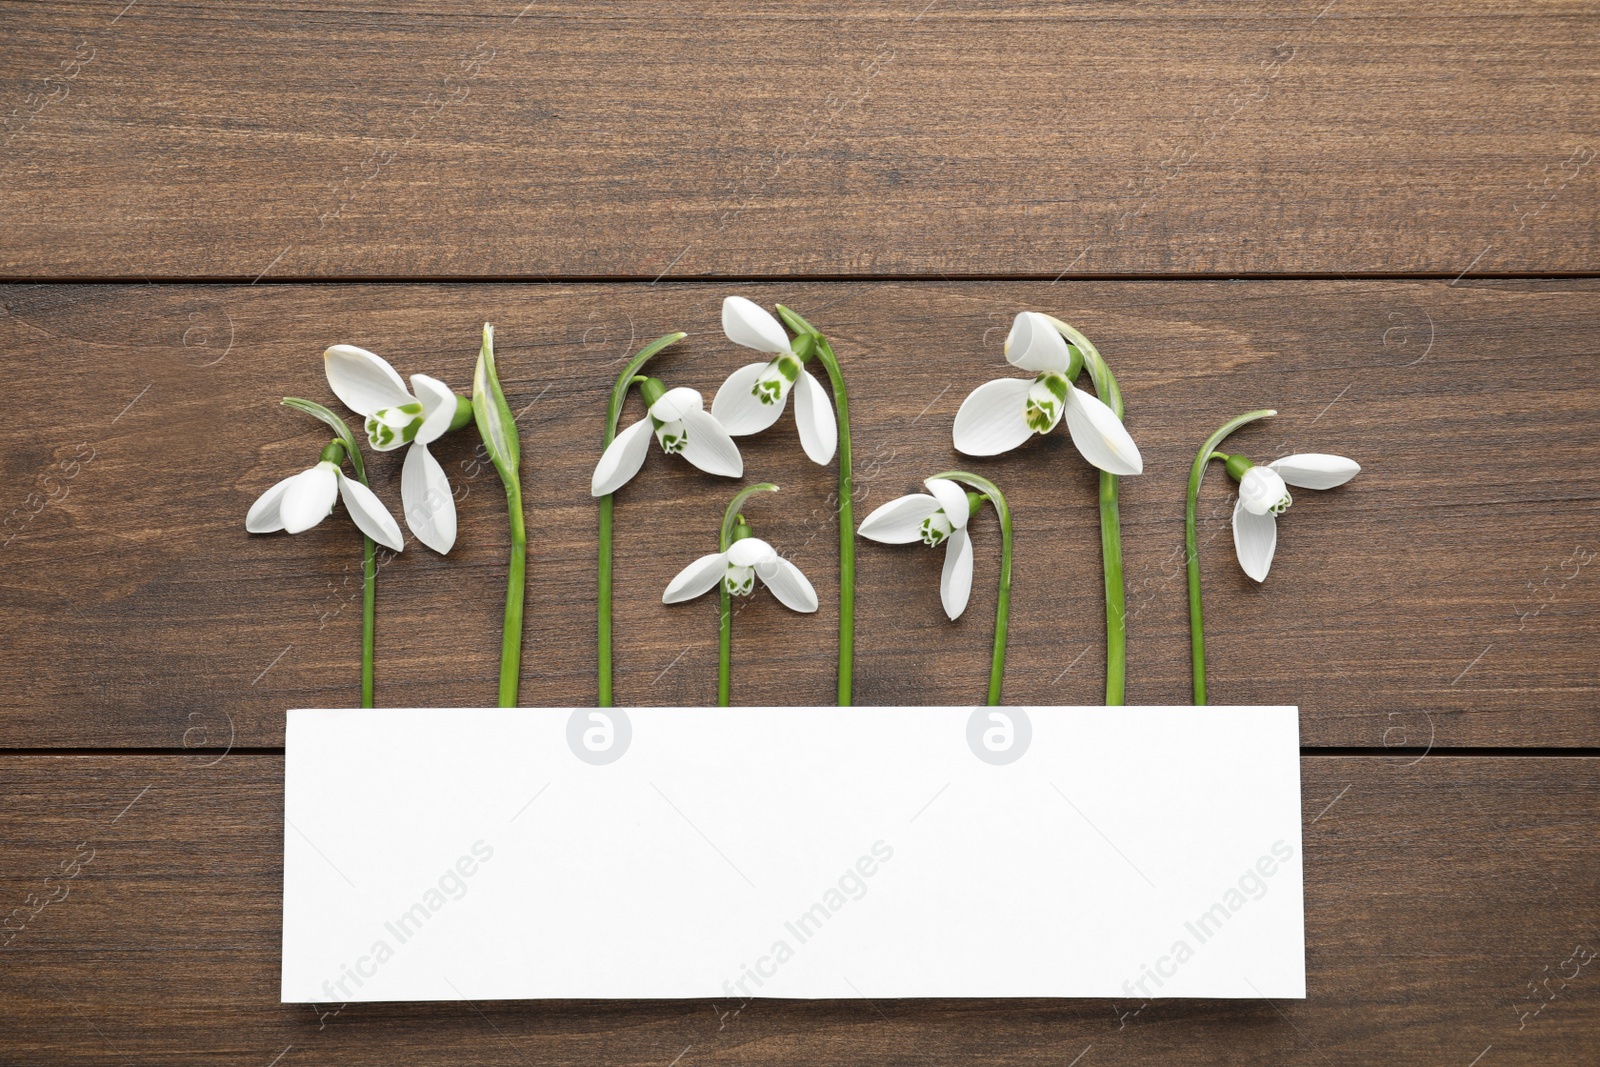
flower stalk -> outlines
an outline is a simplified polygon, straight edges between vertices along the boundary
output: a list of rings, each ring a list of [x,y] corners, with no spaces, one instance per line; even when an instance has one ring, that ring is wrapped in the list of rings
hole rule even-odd
[[[526,572],[526,532],[520,480],[520,444],[516,425],[497,376],[493,351],[493,326],[485,322],[479,356],[475,369],[472,402],[473,414],[488,457],[501,478],[506,490],[511,543],[504,617],[498,695],[498,707],[513,707],[517,705],[523,625]]]
[[[1011,586],[1013,539],[1012,516],[1004,496],[994,483],[977,475],[961,471],[950,471],[932,476],[936,479],[948,479],[966,484],[981,494],[980,500],[987,500],[994,505],[1001,526],[1002,546],[995,626],[987,701],[988,706],[998,706],[1001,702],[1001,694],[1007,648]]]
[[[1111,707],[1125,704],[1127,616],[1120,528],[1119,495],[1119,476],[1102,469],[1099,473],[1098,491],[1104,580],[1107,641],[1107,661],[1105,687],[1105,704]],[[1064,338],[1081,353],[1098,397],[1122,421],[1125,407],[1120,388],[1109,366],[1092,343],[1078,330],[1061,320],[1047,316]]]
[[[718,707],[730,706],[731,686],[731,595],[726,581],[719,581],[719,593]],[[750,528],[739,512],[745,501],[757,493],[779,491],[779,487],[771,483],[760,483],[740,491],[728,504],[720,530],[719,551],[727,554],[735,540],[741,540],[750,536]]]
[[[1274,409],[1258,409],[1238,416],[1219,427],[1199,449],[1192,467],[1188,483],[1185,514],[1185,547],[1190,621],[1193,698],[1196,706],[1206,706],[1206,675],[1203,620],[1197,538],[1197,515],[1198,495],[1207,465],[1213,459],[1228,460],[1228,456],[1217,451],[1218,446],[1235,431],[1251,422],[1276,415]]]
[[[361,707],[374,708],[375,602],[376,589],[376,542],[363,531],[363,592],[361,658]],[[326,407],[304,399],[285,397],[281,404],[311,415],[329,426],[337,436],[323,451],[322,458],[339,465],[344,457],[348,458],[359,482],[370,488],[362,457],[354,437],[345,422]]]
[[[613,707],[613,539],[614,493],[607,493],[600,498],[599,510],[598,609],[598,706]],[[615,439],[629,389],[635,384],[642,384],[646,379],[639,373],[649,360],[665,348],[688,336],[680,331],[657,339],[639,351],[619,375],[613,387],[608,404],[607,418],[602,449],[609,447]]]
[[[848,398],[842,371],[828,339],[797,313],[779,303],[776,309],[790,329],[802,337],[810,337],[815,357],[827,373],[833,394],[837,418],[837,452],[838,470],[837,511],[840,553],[840,588],[837,689],[837,704],[841,707],[853,705],[853,658],[855,602],[855,525],[853,519],[853,472]]]

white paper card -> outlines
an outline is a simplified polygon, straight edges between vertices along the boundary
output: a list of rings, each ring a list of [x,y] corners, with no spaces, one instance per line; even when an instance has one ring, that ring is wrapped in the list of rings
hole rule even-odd
[[[287,1002],[569,998],[1222,997],[1303,998],[1305,991],[1297,708],[902,708],[299,710],[288,713],[282,999]]]

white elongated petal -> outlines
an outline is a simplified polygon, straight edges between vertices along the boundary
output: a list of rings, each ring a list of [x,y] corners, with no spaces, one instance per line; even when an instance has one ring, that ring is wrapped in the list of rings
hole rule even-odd
[[[712,402],[712,413],[732,436],[743,436],[759,432],[769,427],[781,416],[787,401],[786,396],[774,404],[763,404],[754,393],[755,384],[769,365],[765,361],[746,365],[733,372],[719,389]]]
[[[704,410],[704,403],[701,394],[696,390],[685,387],[678,387],[668,391],[649,408],[650,416],[662,422],[679,422],[687,412]]]
[[[727,477],[740,477],[743,473],[743,461],[736,444],[714,416],[700,409],[685,411],[682,420],[686,430],[686,439],[681,453],[682,457],[701,470],[711,474]]]
[[[1111,408],[1096,397],[1075,387],[1069,387],[1066,405],[1065,417],[1074,445],[1093,465],[1112,474],[1127,476],[1142,474],[1142,458],[1135,443]]]
[[[1274,555],[1276,542],[1276,517],[1270,513],[1257,515],[1244,508],[1241,501],[1236,503],[1232,523],[1236,552],[1240,565],[1248,576],[1260,583],[1266,578]]]
[[[408,450],[402,471],[402,506],[407,525],[423,544],[441,554],[448,553],[455,542],[457,534],[457,516],[452,492],[444,469],[428,450],[427,445],[419,440]]]
[[[1023,379],[1000,379],[980,385],[965,400],[958,411],[953,428],[953,442],[956,449],[964,454],[976,456],[998,455],[1015,448],[1027,441],[1033,432],[1027,424],[1025,413],[1028,394],[1033,382]]]
[[[288,480],[280,505],[280,516],[285,530],[292,534],[300,533],[316,525],[329,515],[337,498],[339,474],[331,463],[322,462]]]
[[[756,574],[781,603],[792,610],[804,613],[811,613],[818,610],[819,603],[814,587],[798,568],[788,560],[775,556],[770,561],[756,565]]]
[[[858,529],[860,536],[885,544],[907,544],[921,540],[921,523],[941,508],[939,499],[927,494],[912,494],[897,498],[879,506],[863,520]]]
[[[279,481],[262,494],[252,505],[247,514],[246,521],[247,531],[251,533],[268,533],[284,530],[284,523],[280,514],[281,503],[287,489],[296,476],[291,476]]]
[[[725,333],[736,344],[760,351],[776,354],[791,351],[791,346],[787,333],[779,322],[767,311],[744,297],[731,296],[724,299],[722,310],[722,322]]]
[[[375,541],[397,552],[402,551],[404,542],[400,529],[388,510],[371,490],[360,482],[340,474],[337,479],[340,496],[352,518],[360,530]]]
[[[803,449],[808,457],[817,465],[826,465],[832,461],[837,445],[837,425],[831,400],[816,378],[807,371],[802,370],[794,391],[796,402],[795,415]]]
[[[1047,372],[1064,373],[1069,369],[1070,357],[1067,342],[1044,315],[1036,312],[1021,312],[1017,316],[1005,344],[1005,356],[1012,365],[1036,374]]]
[[[652,430],[649,419],[641,419],[618,434],[604,452],[593,474],[591,486],[592,496],[599,497],[613,493],[639,472],[647,453]]]
[[[412,387],[423,408],[423,421],[414,438],[416,443],[428,444],[442,436],[448,429],[455,415],[457,404],[456,394],[443,382],[424,374],[413,374],[410,379]]]
[[[384,408],[401,406],[413,400],[399,374],[382,358],[366,350],[350,345],[336,345],[324,350],[325,372],[331,389],[346,406],[364,416],[369,416]]]
[[[673,604],[691,600],[714,588],[727,570],[727,555],[723,553],[713,553],[701,557],[687,566],[672,579],[663,594],[663,603]]]
[[[1291,455],[1272,462],[1266,465],[1279,474],[1288,485],[1304,488],[1323,490],[1339,486],[1353,478],[1361,469],[1358,463],[1347,458],[1329,454],[1308,453]]]
[[[760,538],[750,537],[733,542],[727,555],[729,565],[737,567],[752,567],[778,558],[776,550],[767,542]]]
[[[958,529],[965,527],[970,516],[970,510],[965,489],[953,480],[930,478],[924,483],[931,493],[939,502],[941,507],[953,528]]]
[[[953,531],[946,544],[946,554],[941,577],[941,601],[948,617],[953,621],[963,613],[969,600],[973,574],[973,552],[969,532],[964,528]]]

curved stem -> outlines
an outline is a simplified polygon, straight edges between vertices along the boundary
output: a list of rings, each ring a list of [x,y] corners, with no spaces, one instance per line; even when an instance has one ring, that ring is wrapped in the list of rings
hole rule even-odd
[[[853,702],[853,671],[855,572],[853,505],[853,473],[848,400],[844,378],[830,344],[824,336],[817,334],[817,358],[826,369],[834,396],[838,421],[838,512],[840,555],[840,589],[838,663],[838,707],[851,706]]]
[[[1107,649],[1106,690],[1105,705],[1118,706],[1125,703],[1126,647],[1126,613],[1120,528],[1118,476],[1100,470],[1098,493],[1101,531],[1106,613]],[[1061,334],[1084,355],[1084,363],[1099,398],[1122,420],[1125,410],[1121,391],[1111,370],[1094,345],[1077,329],[1058,319],[1047,316]]]
[[[992,707],[1000,704],[1008,635],[1011,582],[1013,538],[1011,513],[1003,495],[994,483],[982,477],[961,471],[949,471],[932,477],[959,481],[969,485],[987,497],[994,504],[1001,525],[1002,539],[1001,565],[998,589],[995,628],[987,704]]]
[[[1198,494],[1208,460],[1227,457],[1215,451],[1222,441],[1242,426],[1262,418],[1274,416],[1277,411],[1270,409],[1259,409],[1240,415],[1221,426],[1206,441],[1197,453],[1188,482],[1185,515],[1185,547],[1190,619],[1193,694],[1196,707],[1207,704],[1205,656],[1196,524]]]
[[[598,706],[613,707],[612,628],[613,600],[613,532],[614,494],[608,494],[600,499],[599,526],[598,595]],[[629,388],[639,380],[638,373],[649,360],[667,346],[685,337],[685,333],[677,332],[659,338],[639,351],[616,379],[608,402],[607,419],[602,448],[613,443]]]
[[[731,682],[731,599],[725,580],[718,580],[720,606],[719,639],[718,707],[730,706]],[[733,530],[743,503],[756,493],[778,491],[779,487],[771,483],[759,483],[737,493],[726,509],[719,537],[719,551],[725,553],[731,548]]]

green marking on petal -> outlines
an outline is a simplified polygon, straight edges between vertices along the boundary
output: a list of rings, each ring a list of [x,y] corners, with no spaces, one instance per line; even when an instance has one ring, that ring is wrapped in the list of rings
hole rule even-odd
[[[1067,379],[1059,373],[1047,372],[1037,376],[1029,390],[1025,410],[1025,419],[1030,429],[1037,433],[1045,433],[1054,428],[1062,416],[1069,386]]]
[[[663,449],[667,454],[680,454],[685,448],[688,436],[685,424],[679,421],[658,424],[655,431],[657,438]]]
[[[788,354],[783,354],[769,363],[752,387],[752,394],[764,405],[774,405],[783,401],[798,378],[802,367],[799,360]]]
[[[737,596],[748,595],[753,591],[755,578],[754,567],[740,567],[729,565],[724,578],[724,587],[729,594]]]
[[[921,538],[924,544],[931,547],[939,545],[946,541],[953,531],[953,525],[944,511],[940,510],[922,521],[920,528]]]

